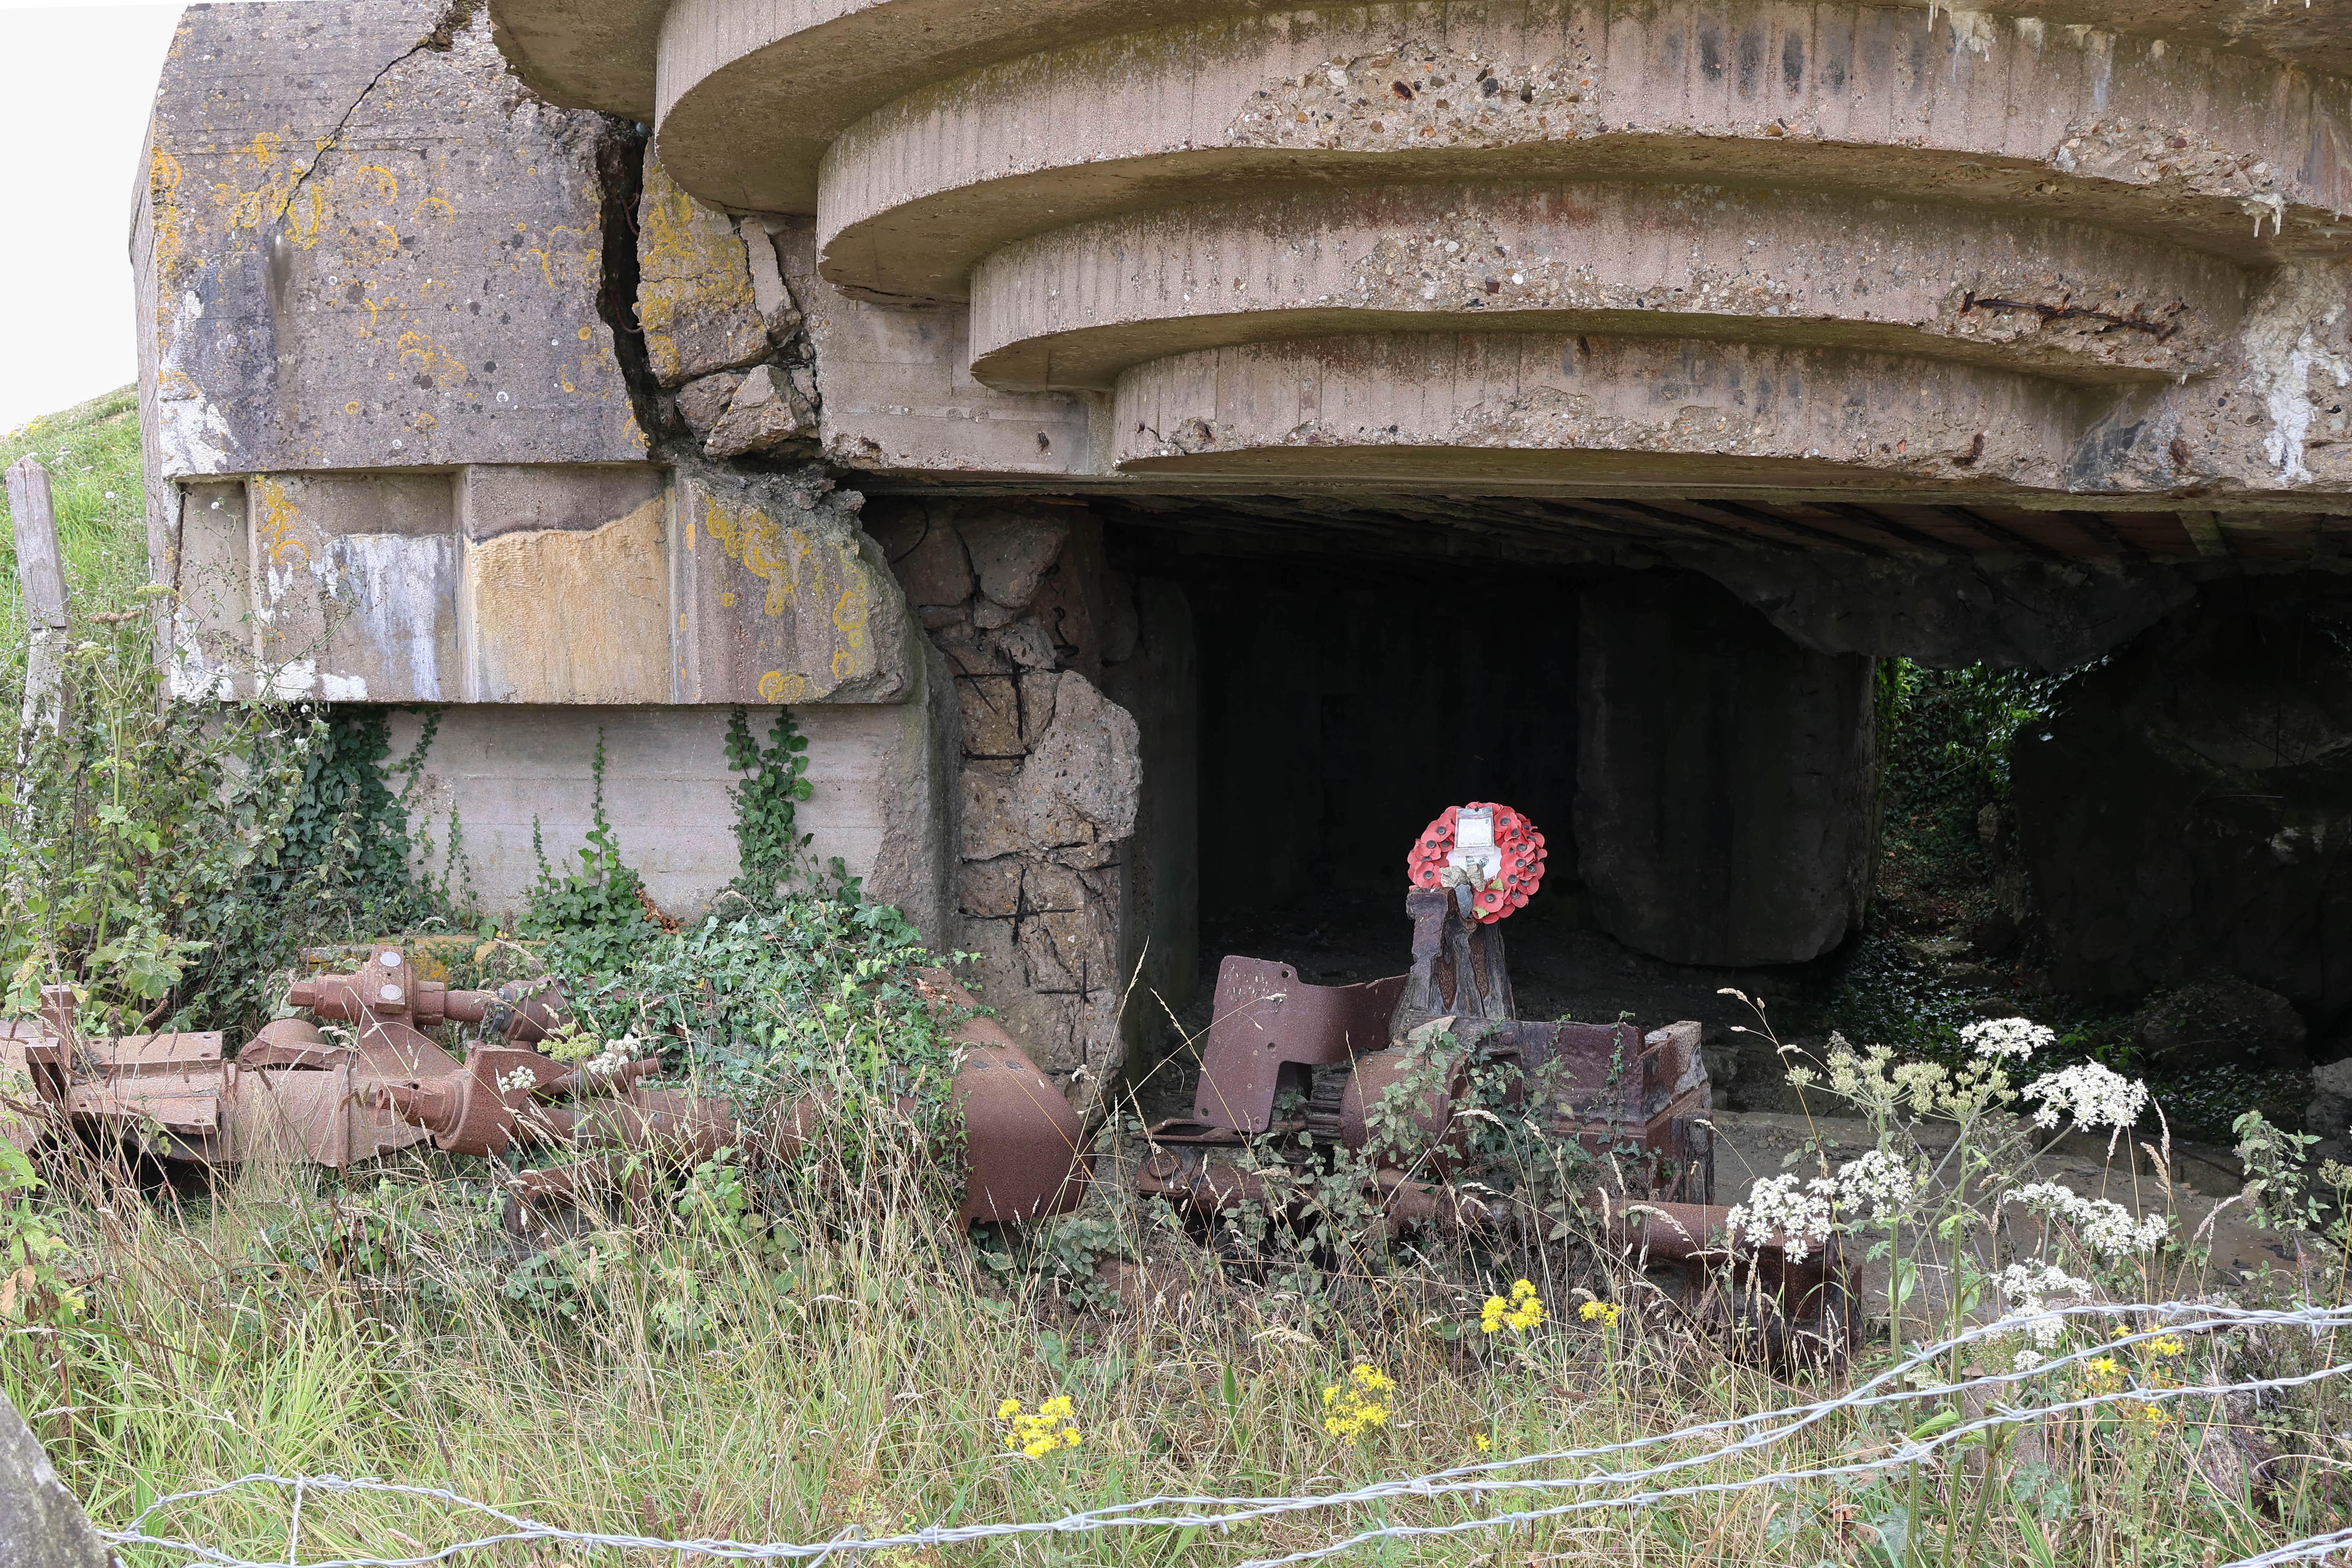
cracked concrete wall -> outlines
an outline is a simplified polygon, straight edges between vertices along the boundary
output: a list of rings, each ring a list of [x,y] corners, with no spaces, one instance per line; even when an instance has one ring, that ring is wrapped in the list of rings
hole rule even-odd
[[[550,108],[516,83],[478,16],[451,31],[440,25],[473,9],[436,0],[353,0],[320,5],[215,5],[188,12],[167,54],[150,128],[140,270],[155,444],[164,479],[296,469],[428,468],[456,463],[635,461],[647,450],[595,294],[604,261],[599,144],[616,132],[604,115]]]
[[[611,748],[607,807],[632,859],[672,913],[698,911],[736,871],[722,741],[728,709],[790,707],[809,741],[813,847],[901,906],[931,942],[950,945],[955,718],[949,682],[857,514],[865,498],[792,457],[813,449],[816,396],[805,339],[772,242],[670,184],[627,122],[544,104],[511,74],[471,0],[314,0],[303,5],[193,7],[165,63],[150,135],[148,188],[132,226],[142,326],[142,433],[151,458],[151,565],[173,589],[166,670],[180,696],[443,705],[424,794],[445,847],[457,813],[471,885],[488,910],[511,912],[533,879],[532,832],[561,859],[586,833],[589,762],[602,736]]]

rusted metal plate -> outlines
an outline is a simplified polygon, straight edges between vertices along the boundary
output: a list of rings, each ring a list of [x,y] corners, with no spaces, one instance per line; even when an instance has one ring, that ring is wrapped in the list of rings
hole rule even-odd
[[[1307,1068],[1344,1063],[1381,1049],[1389,1044],[1391,1018],[1408,977],[1399,975],[1352,986],[1330,987],[1303,983],[1290,964],[1231,955],[1222,961],[1193,1115],[1199,1121],[1248,1134],[1265,1131],[1272,1124],[1276,1097],[1286,1086],[1304,1096],[1308,1087]]]
[[[420,1084],[460,1073],[460,1064],[430,1038],[404,1023],[386,1020],[369,1024],[361,1030],[356,1045],[362,1075],[389,1083]]]
[[[224,1035],[215,1031],[129,1036],[110,1039],[91,1039],[81,1042],[77,1053],[77,1067],[110,1077],[177,1073],[192,1068],[213,1068],[223,1061]]]
[[[205,1135],[220,1131],[221,1078],[217,1073],[205,1076],[176,1075],[123,1079],[110,1082],[75,1085],[68,1093],[68,1109],[74,1117],[123,1123],[127,1131],[151,1123],[171,1132],[184,1135]]]
[[[1407,894],[1407,913],[1412,923],[1412,962],[1391,1027],[1392,1037],[1400,1038],[1426,1023],[1441,1017],[1488,1020],[1509,1020],[1516,1011],[1500,931],[1494,925],[1461,920],[1452,893],[1444,890],[1416,889]]]

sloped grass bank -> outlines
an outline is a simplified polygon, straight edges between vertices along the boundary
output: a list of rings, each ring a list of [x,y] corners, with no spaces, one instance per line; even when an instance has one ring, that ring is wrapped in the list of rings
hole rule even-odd
[[[129,606],[147,577],[142,467],[135,387],[124,387],[0,435],[0,469],[30,454],[49,471],[69,595],[78,612],[114,614]],[[12,665],[21,660],[26,620],[15,571],[13,520],[5,494],[0,494],[0,546],[6,553],[0,564],[0,643]]]

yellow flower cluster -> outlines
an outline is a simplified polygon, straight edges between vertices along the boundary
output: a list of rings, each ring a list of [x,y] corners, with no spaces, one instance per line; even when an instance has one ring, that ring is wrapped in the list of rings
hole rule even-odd
[[[1491,1335],[1505,1327],[1520,1331],[1531,1331],[1544,1321],[1544,1310],[1532,1283],[1526,1279],[1515,1280],[1508,1300],[1498,1296],[1487,1298],[1481,1313],[1481,1329]]]
[[[1580,1306],[1579,1315],[1584,1322],[1596,1323],[1603,1330],[1614,1329],[1622,1310],[1618,1305],[1596,1300],[1587,1300]]]
[[[1389,1414],[1387,1399],[1396,1387],[1393,1380],[1370,1364],[1360,1363],[1352,1368],[1346,1382],[1325,1387],[1322,1397],[1328,1413],[1323,1425],[1330,1435],[1351,1444],[1364,1429],[1385,1426]]]
[[[998,1407],[997,1419],[1007,1426],[1006,1447],[1021,1451],[1033,1458],[1041,1458],[1056,1450],[1079,1447],[1082,1440],[1080,1429],[1075,1425],[1073,1401],[1065,1394],[1045,1400],[1034,1414],[1024,1414],[1021,1400],[1007,1398]]]

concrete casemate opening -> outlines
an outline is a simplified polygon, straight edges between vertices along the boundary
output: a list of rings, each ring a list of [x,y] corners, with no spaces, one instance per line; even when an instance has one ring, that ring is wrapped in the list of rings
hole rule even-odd
[[[1115,571],[1181,595],[1193,638],[1192,689],[1165,699],[1190,712],[1191,757],[1166,755],[1162,767],[1187,769],[1194,792],[1197,967],[1180,1019],[1187,1034],[1206,1026],[1219,963],[1228,952],[1289,963],[1313,984],[1349,984],[1402,972],[1409,959],[1405,856],[1422,829],[1446,805],[1493,800],[1520,810],[1546,834],[1549,860],[1541,892],[1501,928],[1523,1016],[1592,1019],[1686,1017],[1726,975],[1723,960],[1692,952],[1680,963],[1618,938],[1646,918],[1629,885],[1675,883],[1684,862],[1736,906],[1743,864],[1769,860],[1758,838],[1787,836],[1769,804],[1807,760],[1761,685],[1780,691],[1775,656],[1814,661],[1718,587],[1696,574],[1389,552],[1321,531],[1257,528],[1239,534],[1191,525],[1108,524],[1104,546]],[[1579,821],[1605,842],[1617,883],[1597,905],[1579,853]],[[1762,715],[1764,745],[1741,733],[1742,714]],[[1599,714],[1609,746],[1582,732]],[[1818,800],[1818,779],[1798,786]]]

